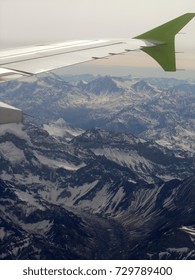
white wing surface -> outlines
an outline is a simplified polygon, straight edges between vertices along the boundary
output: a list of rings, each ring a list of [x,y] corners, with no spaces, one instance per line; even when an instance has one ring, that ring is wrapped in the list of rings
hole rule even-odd
[[[69,42],[52,44],[37,46],[28,47],[17,49],[11,50],[6,50],[0,51],[0,77],[1,81],[5,81],[9,79],[13,79],[20,76],[28,76],[44,72],[50,71],[55,69],[64,67],[89,61],[97,59],[105,58],[109,56],[123,54],[129,51],[139,49],[140,45],[140,40],[135,40],[131,39],[127,40],[105,40],[96,40],[74,41]],[[143,47],[147,44],[143,42]]]

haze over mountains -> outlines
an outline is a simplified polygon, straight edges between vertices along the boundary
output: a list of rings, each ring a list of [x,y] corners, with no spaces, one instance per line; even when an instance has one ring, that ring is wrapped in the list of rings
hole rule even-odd
[[[1,199],[0,259],[195,259],[195,206],[195,162],[194,158],[195,122],[194,100],[195,96],[195,83],[170,79],[154,79],[142,80],[129,77],[97,77],[89,75],[61,77],[53,74],[47,76],[2,84],[0,89],[2,101],[7,102],[19,107],[34,118],[27,117],[24,125],[11,124],[0,126],[0,185]]]
[[[112,131],[125,132],[131,133],[149,140],[154,140],[163,145],[189,151],[194,152],[194,132],[195,128],[194,117],[195,113],[194,104],[194,99],[195,83],[181,80],[169,79],[154,79],[142,80],[129,77],[120,78],[116,77],[96,77],[91,75],[60,77],[53,74],[37,78],[30,78],[22,82],[17,81],[6,84],[2,84],[0,88],[2,101],[10,103],[24,110],[24,112],[36,118],[28,120],[38,123],[43,124],[62,118],[71,126],[81,128],[85,130],[96,127]]]

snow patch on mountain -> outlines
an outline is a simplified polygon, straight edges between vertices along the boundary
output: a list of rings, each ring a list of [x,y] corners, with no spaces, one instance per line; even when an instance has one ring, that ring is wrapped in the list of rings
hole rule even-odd
[[[32,234],[32,233],[37,234],[37,233],[41,235],[44,235],[45,236],[50,230],[53,225],[53,224],[54,223],[49,220],[42,220],[41,222],[31,223],[22,223],[22,228]]]
[[[123,188],[124,187],[120,187],[112,198],[110,202],[109,204],[108,202],[107,209],[107,213],[111,215],[113,214],[111,213],[118,213],[118,216],[120,212],[120,215],[124,214],[124,209],[121,209],[123,208],[119,206],[121,202],[125,197],[125,192]]]
[[[27,134],[24,129],[24,125],[22,124],[18,124],[12,123],[14,124],[4,124],[0,125],[0,136],[2,136],[6,134],[7,133],[13,134],[20,138],[25,140],[29,142],[27,143],[30,143],[30,139],[28,135]]]
[[[194,236],[195,238],[195,228],[190,226],[182,226],[180,229],[185,232],[189,234],[190,235]]]
[[[194,124],[192,120],[189,120],[187,124],[180,125],[176,125],[174,129],[174,135],[171,131],[169,132],[164,129],[160,130],[162,131],[157,130],[153,132],[149,130],[146,134],[150,134],[150,137],[154,138],[155,140],[159,145],[168,147],[170,149],[174,150],[185,151],[192,154],[192,156],[195,152],[195,122]],[[182,156],[182,152],[181,154],[180,152],[180,156]],[[186,155],[184,154],[183,154],[184,157]]]
[[[131,211],[136,213],[138,210],[139,208],[139,213],[142,213],[142,217],[146,219],[152,216],[150,215],[153,213],[154,213],[155,202],[160,191],[162,187],[156,186],[158,187],[156,187],[152,189],[143,188],[139,188],[134,194],[134,199],[132,200],[131,207]]]
[[[27,210],[26,214],[26,216],[28,211],[28,214],[33,211],[34,208],[39,209],[43,209],[45,208],[41,205],[40,204],[39,200],[34,197],[33,193],[31,193],[28,191],[23,191],[18,189],[16,190],[15,191],[15,192],[18,198],[22,201],[27,203],[28,207],[26,207],[26,212]]]
[[[108,159],[120,164],[123,166],[126,166],[134,170],[144,172],[148,172],[148,170],[152,171],[153,170],[153,166],[152,162],[141,156],[134,150],[130,150],[124,151],[126,150],[121,150],[118,148],[102,148],[104,149],[99,148],[97,149],[92,149],[92,150],[95,154],[99,156],[99,155],[107,157]]]
[[[3,226],[2,228],[1,226],[0,231],[0,240],[2,241],[6,235],[6,232]]]
[[[64,119],[61,118],[56,121],[48,124],[44,124],[43,126],[44,130],[45,130],[50,134],[48,135],[59,137],[64,137],[68,140],[70,140],[74,137],[79,135],[83,133],[83,130],[79,129],[77,129],[73,128],[66,123]]]
[[[70,185],[65,192],[63,190],[61,193],[59,197],[58,202],[65,203],[65,205],[67,205],[71,206],[77,204],[79,205],[80,204],[79,200],[81,199],[88,193],[97,185],[98,181],[99,180],[95,180],[94,182],[83,184],[85,185],[78,186],[76,185],[72,187]],[[82,204],[85,208],[86,204],[82,202]],[[68,197],[67,195],[68,193]]]
[[[79,206],[83,209],[84,209],[88,211],[92,211],[94,213],[101,213],[103,209],[105,209],[108,205],[111,200],[112,195],[111,192],[108,191],[109,187],[108,183],[107,185],[106,183],[103,188],[101,188],[94,193],[94,197],[93,195],[90,199],[83,197],[82,200],[79,200],[78,205]]]
[[[7,160],[13,164],[18,164],[24,161],[26,161],[26,159],[23,151],[15,146],[12,142],[7,142],[7,141],[3,143],[0,143],[0,152],[4,157]]]
[[[51,159],[37,153],[35,153],[35,154],[37,158],[42,164],[52,168],[63,168],[67,170],[78,170],[83,167],[86,165],[83,163],[77,166],[68,162],[64,160],[62,163],[62,161],[54,160],[56,159]]]

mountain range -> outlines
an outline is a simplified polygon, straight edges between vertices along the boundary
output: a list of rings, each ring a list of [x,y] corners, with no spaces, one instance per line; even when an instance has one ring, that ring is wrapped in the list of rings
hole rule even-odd
[[[124,77],[97,76],[87,75],[62,77],[55,74],[44,75],[19,81],[14,81],[0,85],[1,99],[5,102],[9,103],[24,110],[25,114],[33,116],[31,117],[25,116],[29,121],[41,124],[45,124],[56,121],[60,118],[64,119],[70,126],[86,130],[96,127],[106,130],[131,133],[147,140],[158,142],[160,145],[168,147],[182,153],[194,153],[195,125],[194,121],[195,111],[194,102],[195,82],[186,80],[166,79],[138,79],[130,76]]]
[[[156,79],[141,80],[130,77],[93,77],[89,75],[67,79],[52,74],[34,80],[16,81],[1,85],[2,97],[6,101],[25,110],[28,115],[32,115],[36,118],[26,117],[25,124],[0,125],[0,212],[0,259],[195,259],[195,206],[194,115],[194,103],[195,84],[187,81]]]

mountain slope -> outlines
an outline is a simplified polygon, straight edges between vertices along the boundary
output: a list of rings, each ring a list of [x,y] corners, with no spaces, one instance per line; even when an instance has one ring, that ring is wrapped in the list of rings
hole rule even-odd
[[[26,127],[22,125],[14,125],[0,126],[0,177],[0,201],[1,221],[0,240],[1,244],[0,259],[7,259],[118,259],[150,259],[171,258],[176,259],[194,259],[194,201],[195,197],[194,159],[190,157],[181,158],[169,150],[129,134],[108,132],[98,129],[89,130],[69,141],[64,137],[50,136],[47,131],[29,123]],[[171,177],[175,180],[167,179]]]
[[[62,118],[73,127],[81,128],[85,130],[97,127],[107,130],[132,133],[138,136],[148,140],[158,141],[159,145],[166,146],[172,149],[178,150],[178,154],[194,153],[195,147],[194,100],[195,90],[195,86],[193,82],[173,79],[135,79],[128,77],[116,78],[118,77],[97,77],[77,76],[77,81],[68,77],[60,77],[54,74],[51,74],[47,76],[43,75],[37,78],[32,78],[28,80],[10,82],[5,85],[1,84],[0,89],[2,100],[22,109],[28,114],[35,116],[33,122],[45,124]]]

